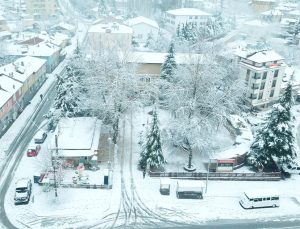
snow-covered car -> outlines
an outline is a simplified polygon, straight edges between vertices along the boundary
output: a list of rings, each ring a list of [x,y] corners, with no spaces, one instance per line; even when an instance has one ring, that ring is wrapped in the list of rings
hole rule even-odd
[[[285,173],[292,174],[296,174],[300,175],[300,166],[292,165],[287,165],[287,166],[282,168]]]
[[[45,140],[47,138],[47,134],[42,130],[41,130],[38,132],[37,133],[34,138],[34,142],[37,144],[42,144]]]
[[[16,182],[16,186],[14,199],[16,206],[17,204],[28,203],[30,199],[31,193],[32,184],[30,179],[28,178],[22,178]]]

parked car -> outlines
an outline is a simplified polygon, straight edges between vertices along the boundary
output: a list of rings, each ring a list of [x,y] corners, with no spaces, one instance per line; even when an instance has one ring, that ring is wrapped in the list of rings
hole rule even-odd
[[[287,165],[287,166],[282,168],[285,173],[292,174],[296,174],[300,175],[300,166],[292,165]]]
[[[37,133],[34,138],[34,142],[37,144],[42,144],[45,140],[47,138],[47,134],[42,130],[41,130],[38,132]]]
[[[27,150],[27,156],[30,157],[36,157],[41,149],[41,146],[37,144],[30,144]]]
[[[29,200],[30,200],[32,185],[31,180],[28,178],[23,178],[19,180],[16,183],[15,195],[14,197],[15,205],[24,203],[28,204]]]

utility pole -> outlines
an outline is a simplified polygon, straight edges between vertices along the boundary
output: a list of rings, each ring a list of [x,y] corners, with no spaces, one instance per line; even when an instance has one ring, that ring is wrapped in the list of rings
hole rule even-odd
[[[56,154],[53,161],[53,154],[52,157],[52,163],[54,175],[54,181],[55,197],[59,196],[57,194],[57,188],[56,173],[56,157],[58,154],[58,137],[59,136],[55,135],[55,142],[56,152],[55,152]]]

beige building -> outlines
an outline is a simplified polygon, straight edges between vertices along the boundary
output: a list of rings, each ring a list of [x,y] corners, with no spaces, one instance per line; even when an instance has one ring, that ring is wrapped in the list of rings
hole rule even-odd
[[[133,31],[132,28],[122,24],[114,22],[114,23],[101,24],[97,24],[93,25],[89,28],[88,35],[88,39],[92,50],[111,49],[118,50],[126,50],[130,48],[131,47]]]
[[[259,13],[260,13],[274,9],[275,5],[276,7],[277,1],[275,0],[252,0],[251,3],[253,10]]]
[[[278,100],[285,71],[286,65],[284,61],[284,58],[272,50],[266,50],[258,51],[253,49],[251,50],[242,50],[237,53],[238,58],[241,69],[241,76],[245,79],[247,87],[246,97],[246,101],[249,106],[261,109],[265,108],[271,105]]]
[[[56,13],[58,6],[57,0],[25,0],[26,6],[26,12],[31,15],[32,15],[37,19],[41,18],[41,17],[54,15]]]

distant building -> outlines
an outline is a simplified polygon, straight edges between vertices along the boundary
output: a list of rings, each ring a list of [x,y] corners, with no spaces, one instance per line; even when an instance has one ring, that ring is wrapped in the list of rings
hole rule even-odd
[[[46,61],[42,59],[30,56],[26,56],[18,59],[12,63],[4,66],[0,67],[0,132],[4,129],[16,118],[19,113],[29,102],[46,79]]]
[[[48,17],[56,14],[58,7],[58,5],[57,0],[25,0],[27,14],[34,16],[34,19],[38,20],[44,17]]]
[[[277,3],[277,0],[253,0],[251,1],[251,5],[253,9],[253,10],[259,13],[271,10],[272,8],[273,10]]]
[[[279,99],[281,86],[286,66],[284,58],[274,51],[266,49],[257,49],[248,47],[244,50],[242,50],[237,53],[238,59],[241,69],[241,76],[245,79],[247,86],[246,101],[247,105],[255,108],[262,109],[267,107],[271,105]]]
[[[279,10],[268,10],[270,11],[266,11],[262,13],[261,12],[262,19],[269,22],[280,22],[284,14]]]
[[[178,26],[179,25],[187,23],[195,23],[198,25],[204,25],[211,16],[211,14],[202,11],[198,9],[192,8],[179,8],[181,9],[170,10],[165,12],[165,25],[168,30],[172,32],[175,32]]]
[[[149,35],[150,33],[152,36],[153,40],[157,40],[159,29],[158,23],[156,21],[140,16],[138,17],[126,20],[125,23],[133,29],[133,36],[135,41],[140,43],[144,43],[146,42]]]
[[[1,15],[0,16],[0,31],[8,30],[8,27],[6,19]]]
[[[91,26],[88,31],[88,39],[92,50],[111,49],[115,49],[126,50],[130,48],[132,43],[132,38],[133,32],[132,28],[122,24],[114,22],[115,23],[100,24],[96,24]]]
[[[75,26],[72,25],[67,23],[62,22],[60,23],[59,24],[54,26],[51,30],[55,32],[59,32],[67,35],[71,37],[72,36],[75,34],[75,30],[76,30]]]

